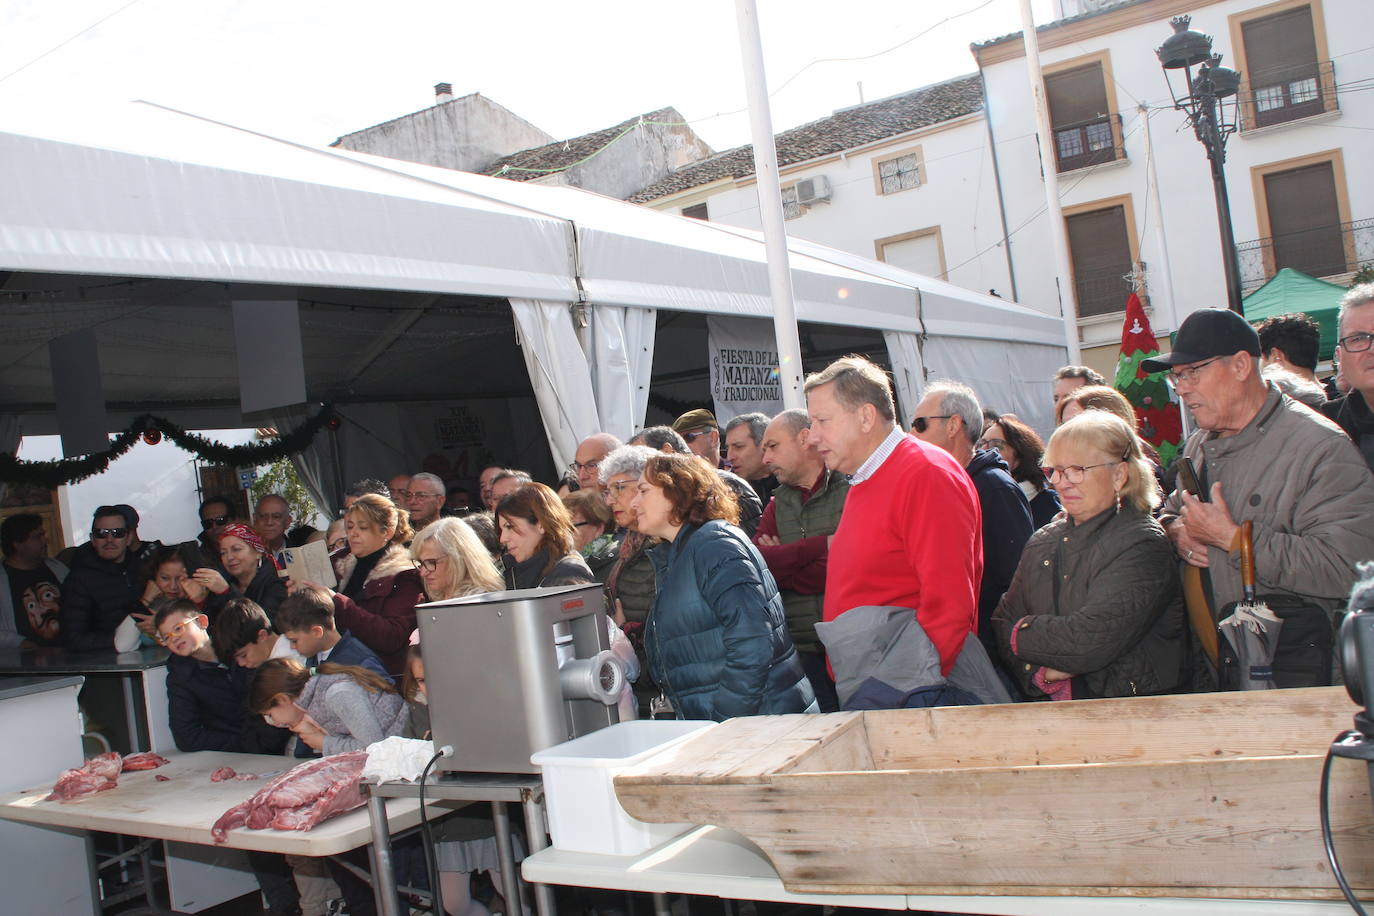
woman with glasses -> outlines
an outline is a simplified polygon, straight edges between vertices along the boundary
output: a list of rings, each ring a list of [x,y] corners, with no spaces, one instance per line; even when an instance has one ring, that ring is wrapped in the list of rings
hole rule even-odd
[[[819,709],[787,627],[781,597],[761,554],[737,525],[738,500],[714,470],[693,456],[662,454],[647,460],[633,503],[640,531],[665,541],[651,553],[657,576],[657,594],[645,633],[645,648],[652,676],[665,693],[679,719],[722,720],[737,716],[813,712]]]
[[[408,513],[387,498],[376,494],[367,494],[356,500],[346,511],[344,521],[349,553],[339,562],[340,584],[334,599],[336,627],[340,632],[349,631],[377,654],[389,673],[397,678],[403,675],[410,633],[416,628],[416,606],[422,599],[424,591],[420,576],[405,546],[413,537]]]
[[[611,513],[619,538],[615,552],[616,558],[605,579],[608,611],[634,646],[641,674],[633,685],[640,717],[651,717],[654,702],[661,692],[649,673],[643,643],[644,630],[656,593],[655,574],[649,552],[659,541],[639,531],[633,502],[643,470],[648,460],[661,452],[643,445],[626,445],[613,451],[603,459],[598,469],[603,498]]]
[[[1008,465],[1013,479],[1017,482],[1028,500],[1033,526],[1037,530],[1050,522],[1062,509],[1057,494],[1048,484],[1041,468],[1044,445],[1038,434],[1011,414],[999,416],[986,426],[976,448],[996,450]]]
[[[587,563],[596,581],[604,583],[607,575],[616,559],[615,527],[612,512],[596,488],[578,490],[562,496],[562,500],[570,515],[574,530],[574,546]]]
[[[232,521],[218,528],[218,567],[205,566],[194,571],[187,582],[192,589],[199,587],[206,591],[205,612],[212,621],[228,601],[237,598],[248,598],[256,602],[273,619],[280,602],[286,598],[286,583],[278,574],[278,567],[261,536],[244,521]]]
[[[1374,283],[1356,285],[1342,298],[1338,321],[1339,337],[1335,357],[1339,359],[1340,375],[1348,384],[1343,396],[1327,403],[1321,409],[1325,416],[1338,424],[1356,445],[1370,469],[1374,472]]]
[[[416,535],[410,546],[410,554],[421,579],[426,600],[436,601],[500,590],[503,586],[501,575],[481,541],[465,521],[455,518],[445,518],[431,524]]]
[[[1036,532],[1027,544],[1010,587],[992,617],[997,644],[1023,691],[1031,698],[1055,700],[1159,694],[1182,688],[1186,625],[1176,564],[1167,536],[1151,513],[1160,501],[1159,488],[1133,429],[1116,415],[1091,409],[1056,429],[1046,449],[1044,471],[1063,503],[1066,515]]]

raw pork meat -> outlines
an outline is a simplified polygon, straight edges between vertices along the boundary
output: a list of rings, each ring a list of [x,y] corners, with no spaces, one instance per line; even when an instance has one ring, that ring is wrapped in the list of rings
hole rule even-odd
[[[156,753],[150,751],[123,757],[122,772],[144,771],[154,769],[169,763],[167,759]]]
[[[88,759],[82,767],[67,770],[60,776],[51,793],[44,799],[67,801],[116,787],[123,759],[117,752],[108,752]]]
[[[153,778],[157,781],[163,782],[170,781],[170,777],[160,774],[155,774]]]
[[[217,782],[235,779],[237,775],[236,771],[231,767],[226,766],[216,769],[210,776],[211,782]]]
[[[308,830],[329,817],[362,806],[364,802],[358,784],[367,756],[366,750],[357,750],[309,761],[273,778],[249,799],[225,812],[211,828],[215,843],[224,843],[229,829],[244,826],[253,829]]]

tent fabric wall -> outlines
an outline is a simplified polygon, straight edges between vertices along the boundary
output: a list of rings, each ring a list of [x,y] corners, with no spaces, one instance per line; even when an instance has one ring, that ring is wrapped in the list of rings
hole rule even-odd
[[[626,440],[641,429],[644,421],[651,378],[658,310],[602,305],[590,308],[591,350],[588,354],[601,429]]]
[[[562,469],[573,461],[578,442],[601,429],[588,361],[579,344],[567,303],[519,299],[510,299],[524,358],[556,467]]]
[[[948,379],[964,383],[973,388],[983,406],[992,408],[1001,413],[1012,413],[1047,438],[1054,427],[1052,396],[1052,377],[1064,360],[1064,346],[1027,345],[1011,348],[1001,342],[957,337],[931,337],[924,342],[923,353],[930,380]]]
[[[898,414],[897,421],[904,428],[908,425],[921,398],[924,387],[924,369],[919,335],[908,332],[885,331],[883,335],[893,372],[894,383]]]
[[[333,432],[326,429],[320,431],[305,449],[291,458],[291,463],[321,515],[332,519],[340,507],[345,483],[339,479],[333,450],[336,445]],[[292,430],[301,425],[317,408],[311,404],[309,407],[290,407],[273,410],[268,415],[269,424],[280,431]],[[306,519],[297,519],[298,524],[308,523]]]

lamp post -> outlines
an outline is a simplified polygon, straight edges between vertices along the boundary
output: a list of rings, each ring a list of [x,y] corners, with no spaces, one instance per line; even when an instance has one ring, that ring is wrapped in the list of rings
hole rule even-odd
[[[1221,66],[1222,55],[1212,53],[1212,38],[1189,28],[1191,17],[1184,15],[1170,20],[1175,32],[1156,51],[1164,72],[1175,109],[1184,112],[1197,138],[1205,147],[1210,165],[1217,211],[1229,309],[1243,315],[1240,290],[1241,284],[1227,189],[1224,176],[1225,144],[1238,127],[1238,106],[1236,97],[1241,77],[1237,71]],[[1177,87],[1169,72],[1182,70],[1183,87]]]

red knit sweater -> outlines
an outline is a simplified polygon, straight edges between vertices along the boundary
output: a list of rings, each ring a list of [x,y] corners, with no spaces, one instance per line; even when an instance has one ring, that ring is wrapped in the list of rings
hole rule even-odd
[[[823,618],[830,621],[851,608],[867,605],[909,607],[940,653],[943,673],[949,672],[968,634],[977,630],[977,603],[982,571],[981,514],[976,490],[966,472],[948,452],[907,435],[871,478],[850,487],[840,524],[830,548]]]

